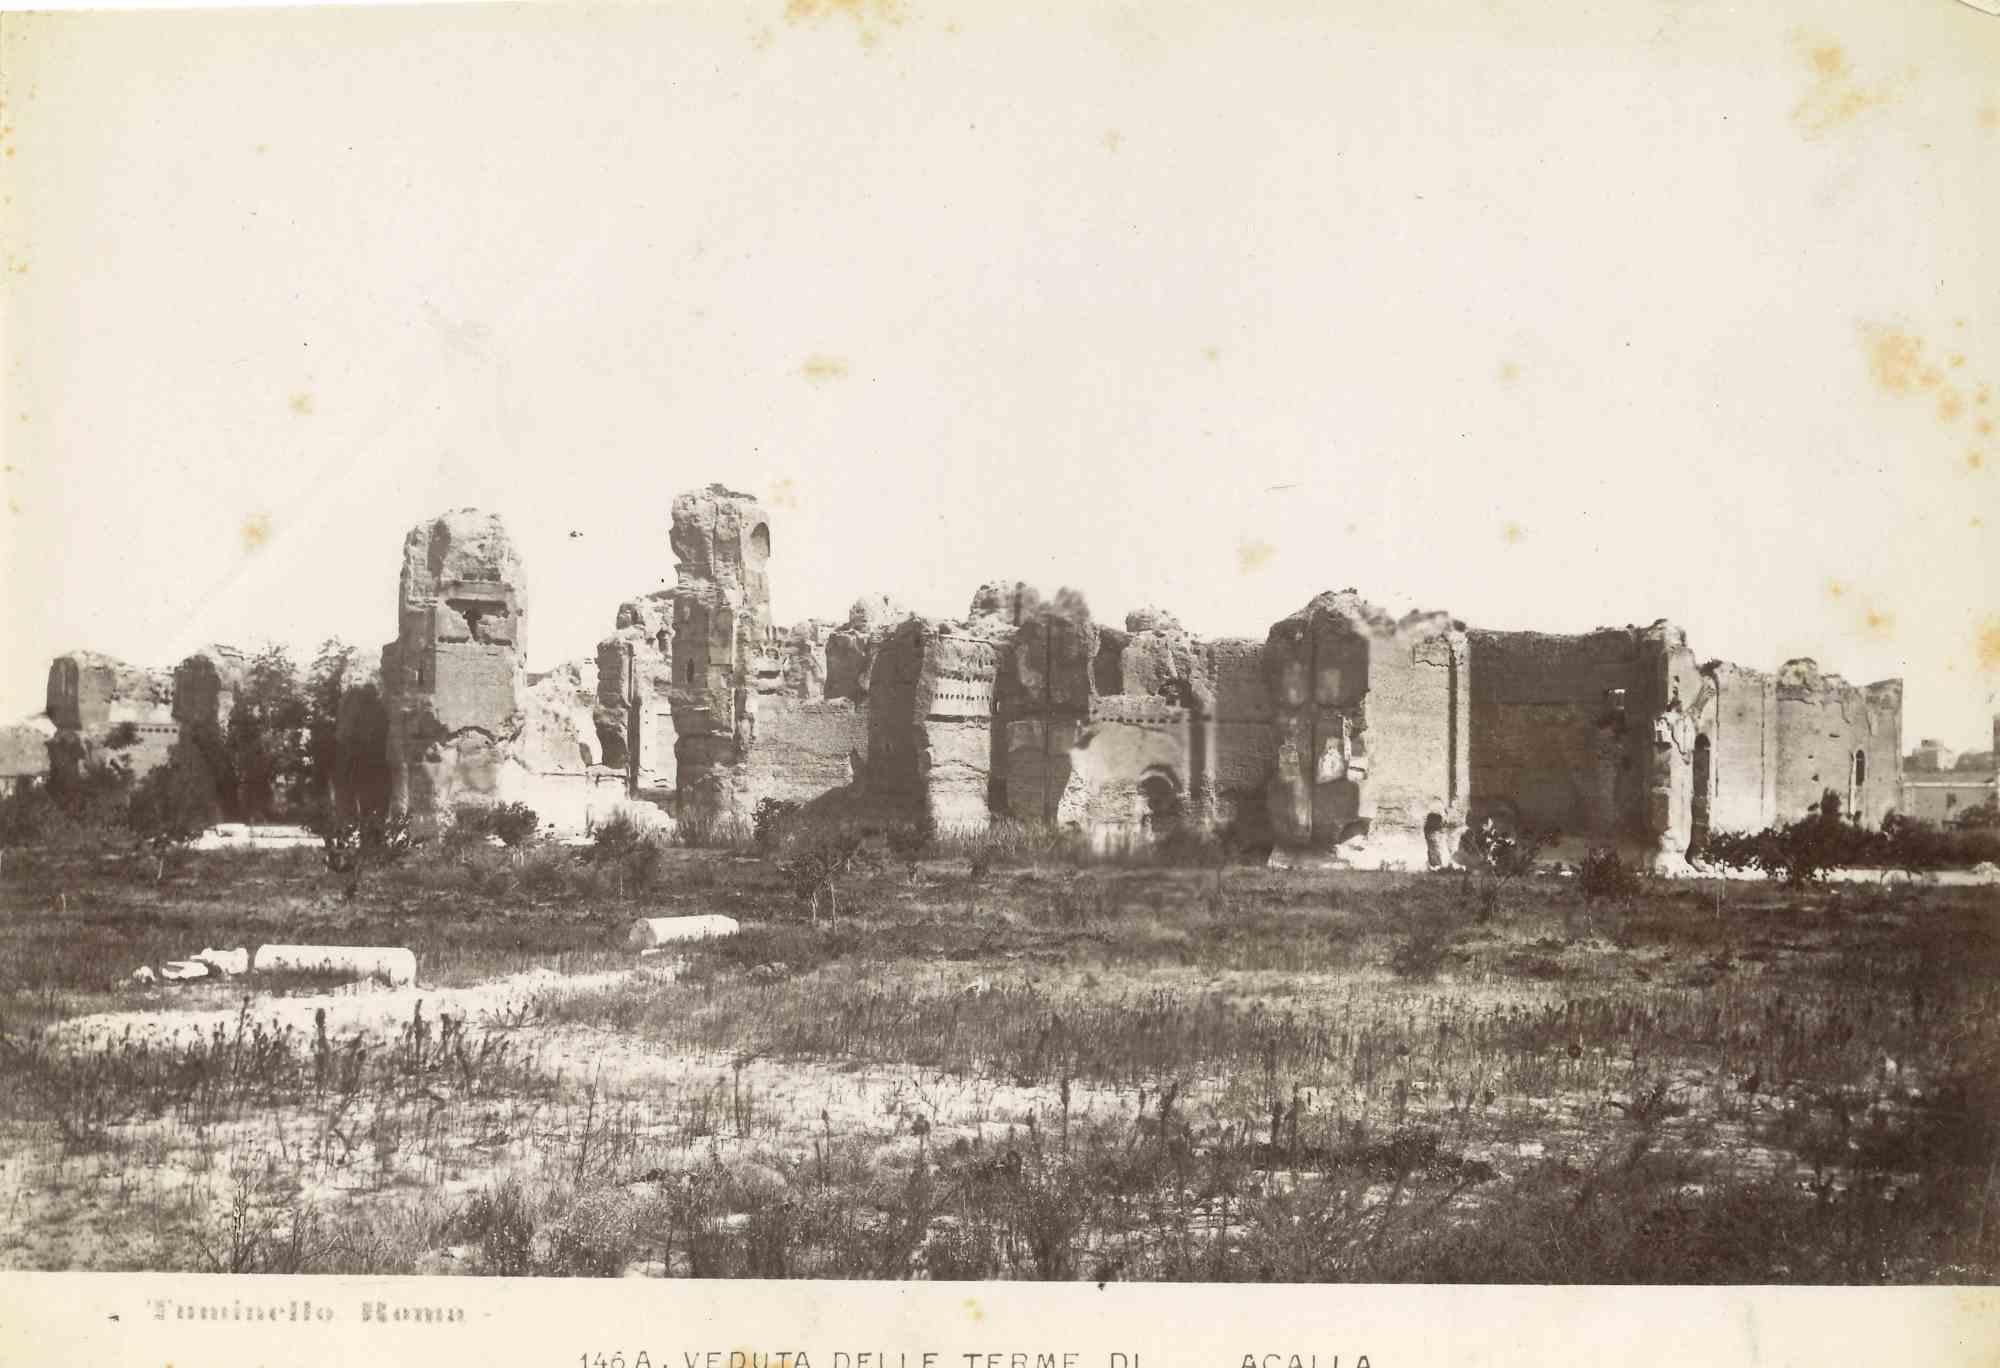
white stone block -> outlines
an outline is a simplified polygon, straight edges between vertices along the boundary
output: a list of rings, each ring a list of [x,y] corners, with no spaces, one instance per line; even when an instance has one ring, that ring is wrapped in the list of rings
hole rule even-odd
[[[396,986],[414,983],[416,975],[415,954],[407,948],[339,946],[265,945],[257,949],[252,968],[258,974],[280,971],[338,973],[360,978],[379,976]]]

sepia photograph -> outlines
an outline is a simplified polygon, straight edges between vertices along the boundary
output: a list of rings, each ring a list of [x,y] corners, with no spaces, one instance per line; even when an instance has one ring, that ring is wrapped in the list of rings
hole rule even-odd
[[[77,10],[0,14],[0,453],[0,1270],[154,1276],[97,1322],[385,1322],[444,1326],[530,1280],[715,1280],[718,1296],[775,1297],[771,1280],[1074,1285],[1043,1314],[1077,1332],[1115,1283],[1197,1284],[1184,1306],[1280,1307],[1219,1283],[1406,1285],[1435,1318],[1478,1288],[1747,1287],[1900,1288],[2000,1283],[2000,17],[1973,0],[988,4],[963,0],[725,0],[689,4]],[[647,1368],[1138,1368],[1139,1355],[767,1353],[651,1345]],[[1391,1368],[1369,1343],[1269,1341],[1216,1368]],[[570,1345],[533,1361],[637,1368],[630,1346]]]

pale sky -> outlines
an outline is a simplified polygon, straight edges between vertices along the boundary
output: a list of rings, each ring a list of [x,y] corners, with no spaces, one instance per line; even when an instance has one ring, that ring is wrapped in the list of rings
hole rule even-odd
[[[49,657],[78,646],[165,666],[205,641],[379,644],[393,636],[400,540],[413,523],[467,504],[502,514],[526,561],[530,668],[590,654],[622,598],[672,581],[671,496],[717,479],[761,493],[773,508],[775,615],[837,617],[865,590],[954,617],[983,579],[1077,585],[1105,621],[1155,602],[1202,634],[1257,637],[1320,589],[1354,587],[1391,609],[1442,608],[1478,627],[1564,631],[1673,618],[1699,653],[1766,669],[1803,654],[1854,680],[1907,679],[1906,736],[1983,748],[2000,688],[2000,248],[2000,21],[1955,0],[1175,4],[772,0],[743,5],[0,16],[5,252],[1,717],[39,711]]]

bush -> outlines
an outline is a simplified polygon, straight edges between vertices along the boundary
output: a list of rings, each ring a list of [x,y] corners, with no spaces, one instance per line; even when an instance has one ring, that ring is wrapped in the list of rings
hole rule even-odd
[[[540,829],[538,814],[524,803],[510,802],[487,809],[486,830],[509,848],[518,848],[534,840]]]
[[[784,843],[785,855],[778,863],[778,871],[796,902],[802,906],[812,921],[818,922],[823,907],[829,918],[838,914],[838,878],[852,871],[861,854],[865,838],[860,830],[833,825],[800,824],[791,829]]]
[[[400,860],[419,845],[406,813],[371,812],[358,818],[323,816],[314,825],[322,841],[327,866],[332,872],[358,875],[368,867],[393,863]]]
[[[1589,850],[1578,870],[1578,887],[1585,901],[1629,897],[1640,891],[1642,884],[1637,870],[1624,864],[1613,849],[1603,848]]]
[[[592,861],[613,862],[622,860],[628,856],[645,840],[646,834],[630,814],[621,810],[595,826],[592,832]]]
[[[447,845],[458,851],[494,838],[512,850],[533,842],[540,829],[539,817],[533,809],[520,802],[509,802],[497,805],[462,803],[455,806],[452,820],[444,835]]]
[[[757,803],[752,816],[753,840],[757,850],[767,856],[776,853],[787,831],[797,819],[802,805],[793,801],[767,797]]]

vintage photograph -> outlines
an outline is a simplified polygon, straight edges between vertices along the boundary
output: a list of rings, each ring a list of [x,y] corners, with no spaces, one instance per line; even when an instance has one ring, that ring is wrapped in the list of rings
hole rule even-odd
[[[0,1270],[113,1273],[466,1277],[1389,1284],[1933,1285],[2000,1282],[2000,250],[2000,19],[1973,2],[1247,3],[736,0],[699,4],[84,11],[0,14],[0,230],[4,230],[0,724]],[[1327,1352],[1252,1368],[1351,1368]]]

